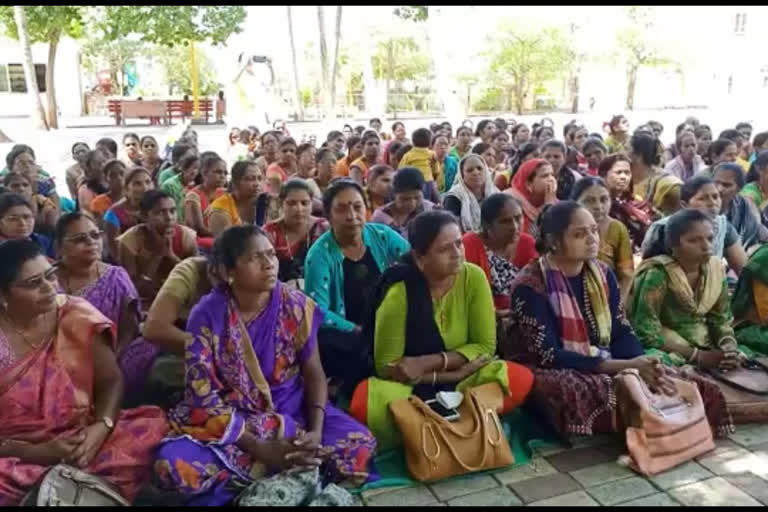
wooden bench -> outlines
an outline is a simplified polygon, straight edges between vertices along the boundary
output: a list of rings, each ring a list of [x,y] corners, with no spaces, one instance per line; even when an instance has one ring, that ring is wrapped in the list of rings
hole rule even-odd
[[[183,120],[194,115],[194,102],[191,100],[169,100],[167,103],[167,109],[169,120],[172,122],[174,114]],[[208,99],[199,99],[198,102],[199,112],[202,117],[204,114],[206,125],[209,121],[209,119],[214,109],[214,104],[212,100]]]
[[[115,117],[116,126],[121,124],[121,111],[122,113],[121,104],[121,100],[110,99],[107,103],[107,107],[109,114]]]
[[[149,118],[152,125],[159,124],[162,118],[164,124],[168,124],[167,108],[166,101],[160,100],[121,100],[121,111],[122,123],[124,126],[127,118]]]

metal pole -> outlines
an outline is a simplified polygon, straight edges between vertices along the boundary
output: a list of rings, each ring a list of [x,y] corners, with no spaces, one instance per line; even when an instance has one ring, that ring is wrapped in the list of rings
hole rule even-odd
[[[192,86],[193,100],[194,116],[195,120],[200,118],[198,93],[199,95],[198,86],[198,71],[196,63],[196,55],[194,42],[190,40],[190,58],[191,72]]]

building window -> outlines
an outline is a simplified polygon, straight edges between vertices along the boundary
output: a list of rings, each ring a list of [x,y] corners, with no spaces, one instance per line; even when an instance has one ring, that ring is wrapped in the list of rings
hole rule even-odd
[[[7,64],[7,72],[10,83],[10,92],[26,93],[27,89],[23,66],[22,64]],[[39,91],[41,93],[46,92],[45,74],[46,68],[46,64],[35,64],[35,73]]]
[[[8,70],[6,64],[0,64],[0,93],[5,92],[9,92],[10,88],[8,78]]]
[[[737,13],[735,19],[734,29],[734,33],[738,35],[743,35],[745,32],[746,23],[747,19],[747,13]]]

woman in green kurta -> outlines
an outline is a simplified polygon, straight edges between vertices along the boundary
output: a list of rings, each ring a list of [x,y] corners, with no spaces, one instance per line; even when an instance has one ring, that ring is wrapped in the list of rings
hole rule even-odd
[[[491,292],[485,275],[480,267],[464,261],[461,230],[452,214],[439,210],[420,214],[410,224],[408,232],[413,251],[384,273],[383,297],[376,310],[373,336],[375,375],[357,386],[350,405],[350,413],[374,432],[380,449],[389,449],[399,444],[400,436],[388,410],[389,402],[415,394],[423,399],[433,398],[437,391],[464,389],[495,381],[499,383],[505,395],[501,414],[508,412],[522,403],[532,387],[533,375],[527,368],[515,363],[492,359],[496,351],[495,314]]]
[[[638,337],[647,349],[646,353],[661,356],[665,363],[678,366],[688,363],[705,368],[733,368],[739,365],[743,356],[734,336],[728,291],[723,265],[719,258],[712,256],[713,225],[708,216],[699,210],[685,209],[670,216],[666,226],[665,240],[672,256],[662,255],[644,260],[636,271],[628,307],[629,317]]]

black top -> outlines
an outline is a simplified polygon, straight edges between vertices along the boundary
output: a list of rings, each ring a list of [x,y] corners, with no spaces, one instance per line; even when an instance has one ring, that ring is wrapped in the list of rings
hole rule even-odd
[[[444,209],[449,211],[457,217],[460,218],[461,214],[461,201],[457,197],[453,196],[446,196],[443,201],[443,205]]]
[[[343,261],[344,285],[344,295],[346,319],[358,325],[363,325],[366,320],[381,274],[370,249],[366,248],[366,252],[359,261],[353,261],[345,257]]]

